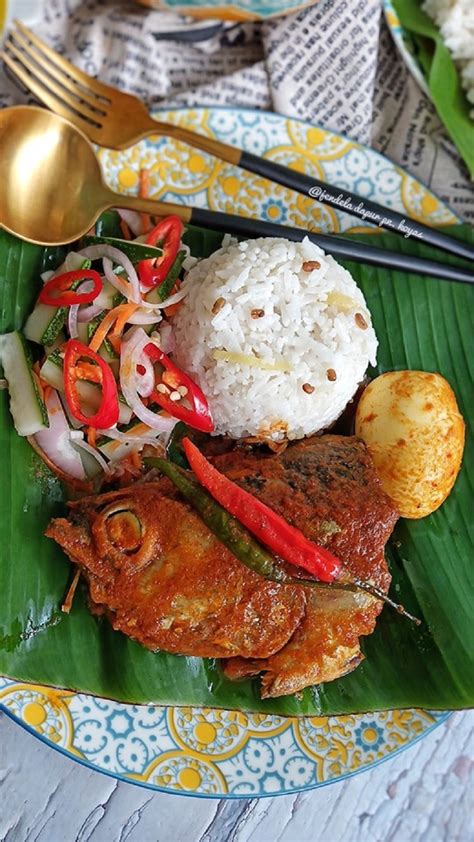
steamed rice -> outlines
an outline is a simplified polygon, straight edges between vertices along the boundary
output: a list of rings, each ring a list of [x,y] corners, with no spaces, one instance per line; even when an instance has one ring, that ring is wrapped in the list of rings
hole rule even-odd
[[[255,436],[276,440],[300,438],[326,428],[336,420],[354,394],[369,364],[375,364],[377,342],[370,315],[363,296],[349,272],[307,238],[298,243],[276,238],[262,238],[225,246],[193,267],[183,282],[188,294],[174,319],[177,364],[195,377],[207,397],[218,433],[237,438]],[[310,260],[318,265],[311,270],[302,268]]]
[[[422,6],[424,10],[437,25],[444,41],[459,69],[463,86],[470,104],[474,105],[474,0],[424,0]],[[470,109],[470,115],[474,120],[474,109]]]

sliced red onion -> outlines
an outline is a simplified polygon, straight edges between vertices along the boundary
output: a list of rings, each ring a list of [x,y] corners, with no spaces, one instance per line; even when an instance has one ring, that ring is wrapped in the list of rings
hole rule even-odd
[[[123,342],[120,364],[120,382],[123,395],[126,401],[137,417],[151,428],[165,433],[170,432],[177,422],[174,418],[165,417],[153,412],[144,406],[138,391],[140,384],[140,376],[137,371],[137,367],[147,357],[142,353],[145,346],[154,341],[139,327],[125,344]]]
[[[57,392],[52,390],[47,390],[45,400],[49,421],[49,427],[37,433],[34,438],[51,462],[67,475],[76,479],[83,480],[87,478],[80,456],[72,445],[71,440],[73,433],[70,429]]]
[[[76,304],[69,307],[68,318],[67,322],[68,326],[68,330],[69,334],[72,339],[76,339],[78,336],[78,316],[80,305]]]
[[[188,290],[181,288],[180,290],[166,299],[158,303],[154,304],[150,303],[144,299],[141,301],[142,307],[144,311],[158,311],[181,301],[187,294]]]
[[[104,272],[108,281],[131,301],[138,304],[142,301],[140,292],[138,276],[134,267],[129,258],[120,250],[112,246],[105,244],[99,244],[84,248],[78,253],[84,257],[93,260],[103,258]],[[116,275],[113,271],[112,263],[122,266],[128,277],[129,281],[128,283]]]
[[[180,250],[185,251],[185,256],[182,263],[182,267],[185,272],[187,272],[198,262],[198,258],[192,256],[190,249],[185,243],[181,243]]]
[[[45,283],[53,278],[70,271],[81,270],[84,259],[80,253],[71,251],[67,254],[63,263],[53,271],[49,270],[41,274],[41,278],[44,284]]]
[[[103,312],[103,307],[94,303],[86,306],[81,306],[78,315],[78,323],[87,323]]]
[[[159,313],[147,313],[140,309],[139,309],[129,317],[128,322],[129,324],[138,325],[151,325],[156,324],[161,321],[161,317]]]
[[[107,429],[97,429],[97,435],[101,435],[119,442],[128,443],[150,443],[154,442],[160,431],[147,428],[147,432],[138,434],[133,432],[133,428],[126,433],[121,431],[116,428],[111,428]]]
[[[80,431],[71,431],[71,438],[74,442],[74,446],[84,450],[86,452],[97,461],[106,476],[110,475],[111,471],[108,464],[102,455],[97,449],[93,447],[87,442],[83,440],[83,433]]]
[[[71,338],[78,338],[78,317],[81,305],[79,304],[70,306],[68,314],[68,330]],[[76,292],[80,294],[92,291],[94,287],[93,281],[87,279],[77,287]]]
[[[146,445],[159,448],[164,447],[157,439],[163,434],[156,430],[154,431],[149,428],[147,434],[133,434],[133,429],[127,433],[123,433],[117,429],[99,430],[97,432],[102,435],[117,442],[117,446],[113,450],[109,449],[105,450],[107,444],[102,446],[103,452],[107,452],[107,458],[114,462],[122,460],[128,453],[141,450]]]
[[[137,392],[142,397],[149,397],[153,391],[155,383],[155,373],[153,363],[148,355],[142,351],[139,356],[140,366],[144,368],[144,372],[137,371]]]
[[[116,208],[119,215],[128,226],[133,234],[136,236],[141,236],[143,232],[143,228],[142,217],[138,212],[124,209]]]
[[[163,321],[159,328],[158,335],[158,340],[159,346],[163,353],[168,354],[174,350],[174,338],[171,326],[167,321]],[[153,335],[152,333],[152,338],[157,338]]]

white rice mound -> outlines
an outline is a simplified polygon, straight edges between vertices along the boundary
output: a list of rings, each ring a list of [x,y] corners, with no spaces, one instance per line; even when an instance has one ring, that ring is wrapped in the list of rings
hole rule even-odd
[[[173,320],[175,341],[174,358],[199,384],[208,400],[215,424],[215,432],[236,438],[255,437],[277,441],[300,438],[326,428],[336,420],[356,391],[369,363],[375,364],[377,340],[363,295],[349,272],[307,238],[298,243],[278,238],[262,238],[224,246],[208,258],[200,261],[190,270],[183,284],[188,294]],[[309,261],[316,261],[319,267],[309,271],[302,266]]]
[[[444,42],[449,50],[460,71],[463,86],[470,104],[474,105],[474,0],[424,0],[422,6],[424,10],[428,14],[438,27]],[[470,112],[470,116],[474,119],[474,107]]]

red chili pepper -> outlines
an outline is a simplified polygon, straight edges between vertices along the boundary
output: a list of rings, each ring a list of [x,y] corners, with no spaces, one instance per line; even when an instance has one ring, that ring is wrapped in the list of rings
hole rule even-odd
[[[39,300],[45,304],[56,307],[91,303],[98,296],[102,289],[103,284],[99,273],[90,269],[70,271],[53,278],[44,285],[39,295]],[[93,283],[93,290],[86,292],[74,291],[73,286],[77,285],[77,281],[84,281],[90,279]]]
[[[190,465],[198,480],[218,502],[274,553],[291,564],[305,569],[324,582],[331,582],[338,576],[342,568],[340,560],[324,548],[315,544],[305,537],[301,531],[294,527],[278,514],[216,469],[188,438],[183,438],[183,447]]]
[[[201,390],[188,375],[178,367],[155,345],[151,343],[144,348],[145,352],[151,359],[161,363],[165,370],[163,374],[163,382],[171,391],[176,391],[181,387],[185,387],[187,391],[184,397],[190,403],[192,408],[187,407],[181,401],[171,401],[169,394],[163,393],[155,389],[150,397],[171,415],[183,421],[195,429],[205,432],[211,432],[215,429],[206,398]]]
[[[177,215],[170,215],[158,223],[147,236],[146,244],[154,246],[162,242],[162,256],[140,261],[138,265],[138,270],[141,283],[146,287],[154,287],[162,283],[165,279],[176,258],[180,246],[183,229],[183,224]]]
[[[117,387],[112,370],[102,357],[78,340],[70,339],[65,345],[64,372],[65,396],[72,415],[83,424],[100,429],[106,429],[115,425],[119,417],[119,408]],[[84,415],[81,408],[76,387],[76,383],[87,379],[101,386],[102,392],[102,397],[100,405],[96,413],[91,416]]]

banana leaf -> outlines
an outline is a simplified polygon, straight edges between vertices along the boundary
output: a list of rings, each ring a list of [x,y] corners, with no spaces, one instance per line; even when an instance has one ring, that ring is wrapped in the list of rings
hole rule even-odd
[[[448,49],[445,45],[439,30],[432,20],[421,8],[421,0],[392,0],[401,24],[410,35],[415,45],[417,58],[427,82],[432,99],[440,118],[469,169],[470,176],[474,179],[474,122],[469,115],[470,105],[461,83],[461,77]]]
[[[15,434],[8,409],[7,393],[0,393],[0,438],[3,492],[0,513],[0,673],[28,682],[59,686],[133,703],[189,704],[296,715],[336,714],[408,707],[439,709],[463,708],[474,705],[474,625],[472,621],[472,487],[474,452],[471,432],[468,438],[463,468],[452,494],[440,510],[422,521],[400,521],[387,550],[393,577],[392,595],[424,621],[419,629],[385,607],[374,634],[362,641],[366,660],[352,674],[328,684],[310,688],[298,695],[262,702],[257,680],[232,683],[224,678],[217,661],[149,652],[89,613],[84,591],[78,590],[70,616],[62,614],[59,607],[70,577],[70,564],[59,548],[42,534],[50,518],[65,513],[63,488],[34,454],[28,443]],[[408,368],[440,371],[454,387],[465,419],[472,418],[472,338],[474,334],[472,290],[469,286],[347,263],[365,294],[380,342],[377,370]],[[0,331],[20,328],[36,297],[40,269],[59,262],[64,253],[21,242],[0,231]],[[221,234],[190,228],[186,237],[194,254],[206,256],[221,244]],[[381,246],[423,256],[434,256],[432,249],[388,233],[378,239]],[[474,242],[474,232],[462,226],[448,229],[452,235]],[[445,261],[460,262],[444,255]]]

